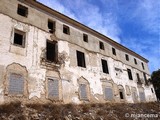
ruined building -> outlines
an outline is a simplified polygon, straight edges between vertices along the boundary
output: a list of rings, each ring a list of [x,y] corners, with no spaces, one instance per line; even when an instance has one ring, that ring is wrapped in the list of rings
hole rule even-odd
[[[29,101],[36,101],[63,103],[94,103],[117,102],[133,102],[156,101],[155,91],[152,84],[148,80],[150,77],[148,66],[148,60],[100,33],[56,11],[34,0],[0,0],[0,103],[16,99],[28,102]]]

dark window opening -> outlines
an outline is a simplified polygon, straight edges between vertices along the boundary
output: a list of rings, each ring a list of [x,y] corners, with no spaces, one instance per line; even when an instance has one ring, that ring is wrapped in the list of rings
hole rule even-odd
[[[147,82],[146,74],[144,72],[143,74],[146,85],[148,85],[148,80]]]
[[[23,47],[26,45],[24,45],[25,43],[25,36],[24,38],[25,33],[17,30],[15,30],[14,35],[14,39],[13,44],[16,45]]]
[[[85,61],[85,57],[83,52],[77,51],[77,62],[78,66],[82,67],[86,67]]]
[[[141,81],[138,73],[136,73],[137,78],[137,82],[138,84],[142,84],[142,82]]]
[[[151,88],[152,93],[154,93],[153,88]]]
[[[138,83],[140,80],[140,78],[138,73],[136,73]]]
[[[129,61],[129,56],[126,54],[125,53],[126,60]]]
[[[137,61],[134,57],[134,63],[137,64]]]
[[[133,80],[132,75],[132,73],[130,69],[127,69],[129,79],[132,80]]]
[[[142,64],[141,62],[143,70],[145,69],[144,66],[143,62]]]
[[[102,66],[103,72],[109,74],[108,65],[106,60],[101,60],[102,64]]]
[[[68,34],[70,34],[70,30],[68,26],[64,25],[63,26],[63,33]]]
[[[124,99],[123,92],[121,91],[119,92],[120,96],[120,99]]]
[[[50,20],[48,20],[48,28],[50,33],[54,33],[55,31],[55,22],[54,22]]]
[[[84,34],[83,35],[83,40],[84,42],[88,42],[88,35]]]
[[[99,43],[100,49],[104,50],[104,46],[103,42],[100,41]]]
[[[55,42],[51,42],[47,41],[46,55],[46,59],[51,62],[57,62],[57,43]]]
[[[19,4],[18,5],[17,13],[22,16],[27,17],[28,13],[28,8]]]
[[[116,55],[116,51],[115,48],[112,48],[112,51],[113,55]]]

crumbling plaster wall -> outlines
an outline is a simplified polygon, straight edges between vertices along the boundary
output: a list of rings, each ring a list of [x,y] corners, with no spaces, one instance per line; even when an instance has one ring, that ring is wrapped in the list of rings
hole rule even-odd
[[[28,74],[28,99],[40,98],[46,100],[47,96],[46,84],[46,80],[48,76],[53,77],[57,76],[61,81],[61,90],[62,96],[59,97],[66,103],[72,102],[77,103],[82,103],[79,98],[78,85],[79,85],[77,80],[82,77],[89,81],[90,95],[89,102],[105,102],[103,93],[102,84],[102,79],[107,81],[111,80],[114,86],[121,85],[123,86],[125,93],[126,93],[125,85],[126,85],[138,88],[135,80],[132,81],[128,80],[128,75],[126,69],[131,68],[132,69],[130,65],[134,66],[133,71],[133,75],[138,68],[142,71],[139,60],[138,63],[138,67],[133,65],[133,61],[126,63],[124,56],[124,52],[115,47],[116,48],[117,56],[114,56],[111,51],[112,51],[112,46],[106,42],[94,36],[89,33],[84,32],[67,23],[65,24],[63,20],[59,20],[51,15],[48,15],[38,11],[33,8],[29,7],[29,15],[27,19],[20,16],[16,15],[16,11],[17,1],[12,1],[13,5],[3,0],[0,4],[1,8],[2,6],[1,12],[8,14],[10,16],[15,17],[18,21],[7,16],[3,14],[0,14],[0,24],[1,28],[0,37],[0,50],[1,56],[0,61],[1,65],[0,78],[4,83],[5,69],[6,67],[14,62],[26,67]],[[58,43],[58,50],[59,54],[65,55],[65,63],[61,65],[59,71],[53,73],[48,70],[41,67],[41,60],[42,52],[46,47],[46,40],[52,40],[50,35],[47,31],[47,24],[48,18],[56,21],[56,35]],[[16,46],[12,45],[13,39],[14,28],[26,32],[26,43],[25,48],[20,48]],[[85,59],[87,68],[77,67],[76,49],[85,53]],[[107,60],[109,69],[109,75],[102,72],[101,59]],[[70,29],[70,35],[63,34],[62,29],[63,24],[69,25]],[[115,101],[119,102],[119,94],[117,88],[113,87],[114,93]],[[154,99],[151,92],[149,86],[145,92],[146,96],[149,96],[149,99]],[[83,42],[82,38],[83,33],[89,34],[88,43]],[[122,73],[118,76],[116,76],[114,67],[122,68]],[[1,85],[0,92],[0,100],[3,101],[4,100],[3,95],[4,89]],[[103,42],[106,50],[99,50],[99,41]],[[129,102],[133,102],[131,95],[125,95],[125,99]],[[25,24],[27,23],[32,23],[33,25]],[[4,3],[4,6],[8,5],[5,9],[3,6]],[[147,68],[144,72],[148,73]],[[42,21],[41,18],[45,18]]]
[[[123,63],[112,58],[99,53],[90,51],[80,46],[64,40],[58,39],[58,48],[59,54],[65,54],[66,58],[65,59],[65,64],[62,65],[60,71],[60,77],[62,81],[62,90],[63,96],[61,96],[61,99],[65,100],[66,103],[72,102],[79,103],[83,102],[79,100],[78,84],[77,80],[82,76],[88,80],[90,89],[90,101],[93,102],[97,101],[98,102],[105,102],[102,88],[102,84],[101,79],[112,80],[118,85],[122,85],[125,89],[125,85],[129,85],[132,84],[132,86],[136,87],[136,82],[129,81],[127,77],[126,67]],[[27,67],[28,73],[28,93],[29,99],[35,98],[35,97],[43,99],[47,98],[46,83],[47,70],[41,68],[40,61],[41,56],[42,52],[46,47],[46,41],[47,39],[51,40],[50,34],[43,31],[32,26],[29,26],[25,24],[12,19],[4,15],[0,16],[6,21],[7,27],[6,33],[1,34],[1,41],[6,39],[5,46],[2,46],[1,53],[2,51],[2,58],[4,58],[7,60],[1,59],[1,63],[6,66],[15,62]],[[26,32],[26,47],[21,49],[25,49],[25,54],[20,53],[19,47],[12,45],[13,34],[14,28],[22,31]],[[76,50],[84,52],[85,54],[87,68],[83,68],[77,67]],[[104,59],[108,61],[109,75],[103,73],[101,65],[101,59]],[[124,69],[120,76],[116,77],[114,69],[116,67]],[[127,96],[125,97],[128,102],[132,102],[131,96]],[[119,101],[119,95],[115,96],[115,101]],[[4,24],[2,29],[6,29]],[[131,68],[128,65],[127,68]],[[52,76],[55,77],[54,73]],[[12,46],[12,51],[10,50]],[[8,50],[5,49],[8,48]]]
[[[138,63],[136,66],[133,61],[134,56],[130,55],[129,55],[130,59],[130,61],[129,62],[125,60],[125,54],[126,54],[130,54],[122,50],[116,46],[112,44],[108,44],[107,42],[100,39],[78,27],[66,22],[66,21],[60,18],[58,18],[55,16],[40,10],[31,5],[30,6],[25,4],[22,2],[15,0],[10,1],[4,0],[2,0],[0,3],[0,8],[1,6],[0,12],[7,15],[12,17],[19,21],[30,24],[30,25],[35,26],[40,29],[44,30],[44,31],[48,32],[48,28],[47,25],[48,19],[52,20],[56,22],[56,31],[55,33],[57,37],[70,42],[77,44],[82,47],[84,47],[89,50],[95,52],[100,52],[101,54],[108,55],[115,59],[119,60],[126,64],[134,67],[149,74],[149,71],[147,63],[144,62],[145,71],[144,69],[143,71],[141,64],[142,60],[136,58]],[[27,18],[17,15],[17,5],[20,4],[21,4],[27,7],[28,7],[28,14]],[[63,34],[62,30],[63,24],[68,25],[70,28],[70,35]],[[84,33],[88,34],[88,43],[82,42],[83,34]],[[99,47],[99,41],[100,41],[104,42],[105,50],[100,50]],[[115,49],[116,47],[117,55],[118,56],[114,56],[112,53],[112,47],[113,45]],[[90,44],[90,42],[94,44],[95,45]]]

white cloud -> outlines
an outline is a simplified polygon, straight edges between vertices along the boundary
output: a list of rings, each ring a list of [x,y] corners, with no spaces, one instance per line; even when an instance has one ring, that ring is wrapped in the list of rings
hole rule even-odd
[[[52,8],[58,11],[59,12],[69,16],[74,19],[76,19],[75,15],[71,12],[69,11],[71,10],[69,10],[61,4],[60,5],[60,1],[56,1],[56,0],[55,1],[51,0],[37,0],[40,2],[50,7],[51,8]]]
[[[102,11],[107,13],[104,13],[106,14],[101,13],[99,7],[90,3],[88,2],[90,1],[82,0],[78,0],[70,2],[70,0],[66,0],[62,5],[61,1],[55,0],[54,1],[50,0],[39,0],[39,1],[56,10],[78,21],[95,30],[107,36],[120,43],[121,41],[119,37],[119,35],[121,31],[117,23],[116,19],[112,13],[108,13],[107,11]],[[74,5],[74,10],[73,8]],[[65,7],[64,5],[65,3]]]
[[[150,32],[157,33],[155,34],[160,34],[160,1],[158,0],[141,0],[138,5],[136,9],[134,15],[133,13],[133,18],[137,18],[135,19],[140,22],[143,26],[143,28],[144,28]]]

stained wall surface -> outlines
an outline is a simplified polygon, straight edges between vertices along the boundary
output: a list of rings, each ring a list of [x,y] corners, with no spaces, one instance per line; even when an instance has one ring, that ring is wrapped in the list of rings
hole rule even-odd
[[[50,13],[51,10],[35,1],[31,1],[36,4],[32,4],[26,0],[26,1],[21,2],[17,0],[1,0],[0,3],[0,84],[0,103],[17,99],[26,102],[33,101],[37,102],[37,100],[45,102],[70,103],[84,103],[93,102],[102,103],[110,101],[113,102],[131,102],[156,101],[156,98],[153,85],[144,80],[144,73],[147,81],[150,77],[148,66],[148,61],[144,58],[130,50],[122,46],[117,43],[113,42],[108,38],[102,39],[104,36],[93,32],[89,29],[78,23],[77,26],[73,24],[73,20],[68,21],[68,18],[62,15],[58,16]],[[56,51],[57,57],[56,61],[47,61],[47,41],[51,43],[56,43]],[[15,34],[17,30],[23,33],[24,46],[15,45]],[[28,9],[27,17],[22,16],[17,13],[18,4],[27,7]],[[84,54],[85,67],[78,66],[77,50],[78,51]],[[48,20],[55,21],[55,31],[50,34],[48,27]],[[107,61],[108,73],[104,73],[102,65],[102,60]],[[63,25],[69,26],[69,34],[65,34],[63,31]],[[83,41],[83,34],[88,35],[88,42]],[[132,79],[130,81],[127,69],[131,69]],[[23,80],[23,84],[16,85],[16,83],[20,78]],[[99,43],[100,41],[104,44],[104,50],[100,48]],[[116,56],[111,52],[113,47],[116,51]],[[126,54],[130,57],[128,62],[125,57]],[[138,82],[137,73],[139,74],[140,82]],[[10,88],[14,88],[14,94],[10,90]],[[21,77],[10,78],[14,75]],[[134,60],[135,58],[137,63],[136,65]],[[23,90],[19,91],[21,87]],[[142,66],[143,62],[144,68]]]

